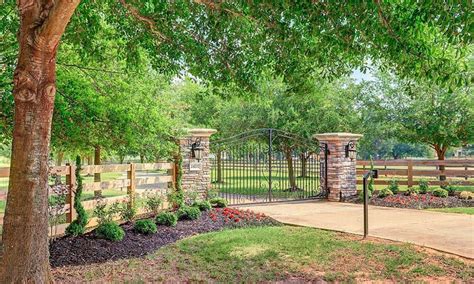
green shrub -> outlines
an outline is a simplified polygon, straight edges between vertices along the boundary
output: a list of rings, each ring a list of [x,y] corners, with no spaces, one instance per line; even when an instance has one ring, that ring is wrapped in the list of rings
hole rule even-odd
[[[180,208],[180,207],[185,205],[184,199],[184,195],[182,191],[174,191],[170,193],[167,196],[168,203],[174,208]]]
[[[432,191],[432,193],[433,195],[439,197],[444,198],[448,196],[448,191],[444,189],[440,188],[437,188]]]
[[[148,220],[140,220],[136,221],[134,226],[134,230],[142,234],[153,234],[157,232],[157,227],[155,223],[151,220],[147,219]]]
[[[226,199],[222,198],[213,198],[209,200],[209,201],[212,206],[212,207],[223,208],[227,207],[228,205],[228,203]]]
[[[122,203],[117,206],[117,212],[122,220],[129,222],[133,221],[133,220],[137,213],[137,210],[135,206],[131,207],[130,207],[128,203]]]
[[[88,223],[88,216],[81,202],[83,186],[83,178],[80,174],[81,169],[82,171],[81,165],[82,165],[80,156],[76,156],[76,167],[75,172],[77,185],[75,194],[74,198],[74,202],[73,206],[77,214],[76,219],[72,221],[70,225],[66,229],[65,234],[75,236],[81,235],[85,232],[85,228]]]
[[[206,200],[202,201],[195,201],[192,206],[195,207],[199,208],[202,211],[206,211],[211,209],[212,207],[210,202]]]
[[[393,193],[390,189],[386,188],[385,188],[381,190],[380,190],[378,194],[378,197],[381,198],[382,198],[393,195]]]
[[[422,180],[419,181],[419,187],[418,185],[419,193],[421,194],[425,194],[427,193],[429,189],[429,185],[427,180],[422,179]]]
[[[405,192],[405,195],[409,196],[412,195],[417,195],[419,192],[418,188],[413,187],[409,187]]]
[[[148,212],[153,212],[154,214],[158,214],[160,207],[162,203],[162,199],[160,195],[156,193],[152,194],[149,194],[145,196],[145,207]]]
[[[108,208],[107,205],[106,201],[104,201],[101,199],[99,199],[93,212],[93,215],[98,218],[98,222],[100,226],[100,224],[109,223],[113,222],[114,217],[117,213],[117,208],[118,204],[114,204]]]
[[[452,185],[448,185],[445,187],[445,191],[446,190],[448,191],[448,195],[450,196],[454,196],[456,191],[457,191],[457,187],[456,187]]]
[[[100,238],[106,239],[112,241],[118,241],[122,240],[125,235],[125,233],[123,229],[115,222],[107,222],[99,225],[95,231],[96,235]]]
[[[201,215],[201,211],[196,207],[183,206],[177,210],[177,215],[179,220],[194,220],[198,219]]]
[[[389,183],[388,188],[393,194],[397,194],[399,192],[399,188],[398,181],[395,179],[391,179]]]
[[[162,225],[169,226],[173,227],[176,226],[178,218],[176,214],[171,212],[162,212],[158,214],[155,220],[157,224]]]

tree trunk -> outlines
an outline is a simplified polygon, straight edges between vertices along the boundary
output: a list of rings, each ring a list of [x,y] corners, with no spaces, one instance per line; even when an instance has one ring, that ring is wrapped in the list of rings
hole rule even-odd
[[[87,155],[87,163],[88,165],[92,165],[93,164],[92,157],[91,155]]]
[[[443,161],[445,160],[445,155],[447,150],[447,146],[435,145],[434,148],[436,152],[438,160]],[[444,181],[446,180],[446,176],[444,175],[440,175],[439,178],[440,181]],[[443,171],[445,170],[445,166],[440,164],[438,169],[441,171]]]
[[[48,236],[48,162],[51,126],[56,88],[55,64],[57,47],[62,34],[79,1],[26,1],[18,0],[17,4],[20,12],[19,50],[18,63],[14,74],[13,89],[15,109],[10,178],[3,230],[3,256],[0,268],[0,283],[46,283],[52,281],[49,265]]]
[[[301,163],[301,176],[302,178],[306,178],[307,176],[307,162],[310,155],[307,156],[305,153],[301,153],[300,155]]]
[[[61,151],[57,153],[56,167],[57,166],[61,166],[63,161],[64,156],[64,152]]]
[[[289,187],[290,191],[295,191],[297,190],[296,181],[294,173],[293,161],[291,148],[286,148],[285,154],[287,162],[288,172],[288,176],[290,188]]]
[[[101,147],[98,145],[97,144],[94,148],[94,165],[101,165]],[[101,173],[94,173],[94,182],[101,182]],[[96,197],[100,197],[102,196],[101,192],[102,194],[101,190],[97,190],[95,191],[94,192],[94,196]]]
[[[140,155],[140,163],[144,163],[144,155]]]

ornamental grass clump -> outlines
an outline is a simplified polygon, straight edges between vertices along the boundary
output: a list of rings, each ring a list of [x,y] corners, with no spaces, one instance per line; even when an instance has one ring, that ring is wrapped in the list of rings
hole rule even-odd
[[[210,202],[206,200],[202,200],[204,201],[195,201],[192,205],[192,207],[194,207],[198,208],[202,211],[207,211],[213,208]]]
[[[224,208],[228,206],[228,203],[226,199],[222,198],[217,198],[217,197],[209,200],[210,204],[215,208]]]
[[[446,198],[448,195],[448,191],[444,189],[440,188],[437,188],[432,191],[432,195],[438,197],[442,198]]]
[[[161,212],[156,216],[155,221],[158,225],[161,225],[173,227],[177,225],[178,218],[176,214],[172,212]]]

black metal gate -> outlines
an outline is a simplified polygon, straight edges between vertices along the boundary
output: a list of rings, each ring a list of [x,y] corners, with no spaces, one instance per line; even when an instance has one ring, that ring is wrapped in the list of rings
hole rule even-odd
[[[226,198],[230,204],[257,203],[319,198],[327,196],[325,181],[327,160],[324,155],[320,160],[320,152],[324,153],[328,151],[320,151],[320,147],[316,141],[308,140],[280,130],[272,129],[258,129],[234,136],[229,138],[211,142],[211,177],[213,190],[221,197]]]

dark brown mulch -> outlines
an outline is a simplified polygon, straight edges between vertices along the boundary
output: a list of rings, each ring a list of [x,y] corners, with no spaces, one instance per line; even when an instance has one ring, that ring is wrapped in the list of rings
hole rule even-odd
[[[158,226],[158,233],[150,235],[143,235],[138,233],[133,230],[133,223],[129,223],[121,225],[125,232],[125,236],[123,240],[116,242],[101,239],[95,236],[94,231],[78,237],[71,237],[67,236],[54,240],[50,246],[50,262],[52,267],[57,267],[71,265],[79,265],[105,262],[111,260],[138,257],[146,255],[155,251],[161,247],[187,237],[202,233],[221,230],[225,228],[231,228],[249,226],[278,224],[276,221],[268,217],[251,218],[247,220],[242,220],[237,223],[221,215],[222,209],[204,212],[199,220],[187,220],[179,221],[176,227]],[[251,211],[246,214],[257,215]]]
[[[381,198],[376,195],[369,199],[369,204],[379,206],[390,207],[403,208],[418,209],[439,208],[462,207],[474,207],[474,200],[465,200],[461,199],[456,196],[449,196],[445,198],[438,197],[434,196],[430,193],[413,195],[405,195],[402,193],[398,193],[398,194]],[[362,203],[362,201],[357,197],[345,200],[348,202],[355,203]]]

